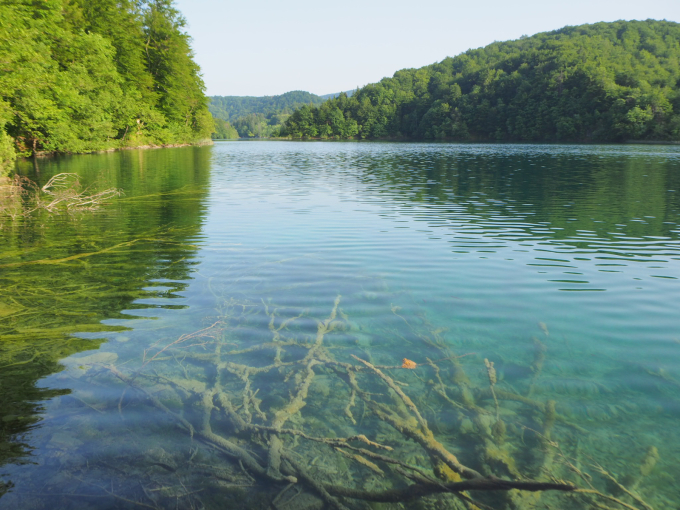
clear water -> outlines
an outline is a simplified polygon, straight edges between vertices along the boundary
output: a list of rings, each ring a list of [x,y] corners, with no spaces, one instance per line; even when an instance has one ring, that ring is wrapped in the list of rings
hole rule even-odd
[[[566,480],[591,488],[575,471],[590,474],[593,488],[635,508],[680,508],[676,460],[680,455],[680,319],[680,149],[672,146],[566,146],[295,142],[226,142],[211,147],[134,151],[23,162],[17,170],[41,184],[58,172],[77,172],[86,185],[122,187],[126,194],[93,213],[0,219],[0,454],[2,481],[0,508],[271,508],[321,508],[318,491],[303,482],[278,495],[287,485],[256,475],[204,434],[205,396],[215,407],[209,412],[210,430],[267,468],[272,431],[237,430],[218,397],[228,398],[240,420],[255,426],[280,426],[325,439],[361,435],[393,448],[392,452],[354,441],[351,445],[395,458],[435,477],[430,453],[375,412],[370,399],[406,422],[415,415],[373,370],[361,370],[353,407],[345,368],[333,362],[364,366],[352,355],[382,367],[400,367],[404,357],[417,363],[416,369],[382,368],[415,404],[436,439],[464,464],[482,473],[511,479]],[[316,481],[373,492],[413,483],[385,462],[344,450],[283,433],[283,455],[296,460]],[[591,501],[620,508],[610,500],[558,493],[471,494],[474,499],[493,508],[587,508]],[[447,493],[407,502],[407,508],[466,508]],[[498,410],[492,397],[485,359],[495,364]],[[347,497],[344,506],[363,509],[363,503]],[[320,328],[331,317],[317,349]],[[305,406],[290,408],[297,395]],[[557,417],[545,409],[554,400]]]

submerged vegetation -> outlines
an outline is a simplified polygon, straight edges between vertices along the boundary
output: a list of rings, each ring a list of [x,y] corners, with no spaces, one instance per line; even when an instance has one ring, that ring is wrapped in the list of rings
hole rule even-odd
[[[668,21],[621,21],[569,27],[512,41],[494,43],[419,69],[404,69],[387,78],[359,89],[350,98],[345,93],[318,106],[308,105],[299,108],[286,122],[283,134],[296,138],[351,138],[374,139],[387,138],[460,140],[465,141],[536,141],[619,142],[629,140],[680,140],[680,24]]]
[[[137,2],[126,0],[55,0],[47,2],[35,2],[28,0],[0,0],[0,134],[0,173],[18,154],[23,156],[44,152],[82,152],[123,147],[187,143],[208,139],[213,127],[198,66],[193,60],[188,36],[183,30],[185,22],[170,0],[152,0]]]
[[[559,402],[534,395],[547,359],[548,326],[540,323],[527,373],[531,374],[523,388],[513,387],[496,373],[494,362],[472,353],[456,354],[443,336],[444,331],[392,304],[391,312],[398,327],[402,348],[418,351],[418,361],[399,360],[386,349],[374,350],[361,341],[350,348],[343,340],[361,335],[360,328],[342,309],[342,295],[335,298],[325,318],[312,318],[310,310],[279,306],[269,300],[257,302],[222,297],[215,293],[218,314],[204,328],[172,338],[164,334],[143,349],[119,349],[68,360],[69,373],[77,389],[63,413],[85,413],[72,430],[55,433],[48,447],[63,465],[56,479],[40,480],[41,491],[7,496],[11,501],[35,504],[59,485],[58,499],[67,502],[96,496],[146,508],[219,508],[230,502],[247,508],[364,508],[361,502],[393,504],[407,502],[415,508],[493,509],[572,508],[613,508],[649,510],[647,481],[661,457],[654,446],[616,475],[590,452],[588,432],[565,415]],[[91,457],[85,470],[78,452],[83,437],[97,438],[104,445],[124,444],[130,437],[137,447],[110,450],[106,447]],[[107,399],[94,401],[85,389],[91,385],[109,387]],[[86,415],[121,424],[102,433]],[[135,417],[155,415],[153,437]],[[268,336],[251,334],[251,327],[265,327]]]

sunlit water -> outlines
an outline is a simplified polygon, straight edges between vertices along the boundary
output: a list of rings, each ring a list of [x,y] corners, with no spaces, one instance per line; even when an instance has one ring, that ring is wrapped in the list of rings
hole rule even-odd
[[[328,438],[362,434],[395,448],[395,458],[431,471],[429,456],[374,414],[358,395],[350,408],[351,388],[326,360],[361,365],[352,355],[380,366],[401,366],[403,357],[415,361],[417,369],[384,369],[415,403],[434,434],[461,462],[487,475],[548,480],[550,475],[581,482],[567,463],[594,476],[594,487],[636,507],[643,507],[599,471],[598,465],[654,508],[679,508],[680,406],[680,148],[669,146],[572,146],[346,143],[228,142],[209,147],[90,155],[20,164],[19,171],[42,184],[57,172],[77,172],[86,184],[122,187],[126,194],[90,214],[4,218],[0,233],[0,440],[2,508],[266,508],[286,485],[251,477],[239,463],[181,424],[182,418],[201,430],[201,398],[218,382],[243,421],[271,426],[313,371],[305,406],[285,419],[285,427]],[[324,445],[284,436],[284,446],[318,481],[373,491],[402,486],[408,481],[375,460],[379,472]],[[215,396],[211,431],[245,448],[267,467],[268,432],[238,434]],[[583,500],[550,494],[541,499],[511,501],[500,496],[480,496],[491,507],[585,508]],[[294,498],[296,488],[275,500],[278,508],[319,508],[319,496],[307,487]],[[377,378],[362,372],[359,382],[380,401],[396,395]],[[299,364],[318,338],[319,322],[330,318],[317,365]],[[490,395],[486,358],[495,364],[499,411]],[[553,428],[544,410],[552,399],[559,417]],[[261,367],[284,364],[262,373],[243,374],[242,366]],[[436,504],[463,509],[453,498],[442,495]],[[493,426],[499,415],[508,427],[502,438]],[[408,412],[395,396],[390,405],[405,417]],[[562,449],[548,454],[550,439]]]

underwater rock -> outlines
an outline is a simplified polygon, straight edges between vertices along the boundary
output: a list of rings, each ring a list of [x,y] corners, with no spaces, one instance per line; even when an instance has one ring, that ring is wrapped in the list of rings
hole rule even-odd
[[[357,334],[355,337],[355,341],[356,345],[362,348],[369,348],[371,345],[372,340],[370,336],[369,335],[361,334]]]
[[[312,382],[310,389],[312,392],[320,395],[323,397],[328,397],[331,391],[330,380],[331,379],[327,376],[320,375],[315,377],[315,378]]]
[[[177,379],[177,384],[182,387],[186,389],[190,390],[196,393],[203,393],[206,389],[206,383],[202,381],[194,379]]]
[[[346,332],[350,329],[348,324],[344,321],[340,320],[335,320],[330,324],[330,328],[331,328],[336,331],[342,332]]]
[[[129,337],[121,335],[114,337],[113,340],[120,343],[124,343],[129,341],[130,339]]]
[[[515,460],[512,455],[512,449],[510,445],[506,444],[502,445],[498,445],[488,441],[484,450],[484,461],[494,472],[506,470],[514,476],[520,476]]]
[[[656,464],[659,459],[658,449],[654,446],[650,446],[640,466],[640,472],[641,476],[645,477],[649,475],[654,468]]]
[[[75,358],[71,357],[61,360],[62,364],[69,368],[71,377],[79,378],[84,375],[95,364],[108,365],[115,363],[118,358],[117,354],[110,352],[98,352],[89,356]]]
[[[468,418],[465,418],[461,421],[459,429],[462,434],[466,434],[471,433],[474,431],[474,425],[472,421]]]
[[[347,331],[353,332],[360,331],[361,327],[357,322],[349,320],[346,320],[346,323]]]
[[[485,414],[478,414],[475,419],[476,428],[478,433],[484,437],[491,437],[492,435],[491,429],[494,424],[496,420],[494,416]]]
[[[178,395],[174,391],[167,389],[163,389],[158,391],[156,395],[159,400],[170,409],[177,410],[181,410],[184,405],[182,401]]]
[[[497,371],[499,380],[507,380],[510,382],[526,379],[532,375],[532,372],[529,367],[513,363],[504,363]]]
[[[63,431],[58,431],[54,433],[51,439],[47,444],[47,448],[53,449],[70,450],[74,449],[82,445],[84,443],[77,439],[68,433]]]
[[[74,358],[73,357],[62,360],[62,363],[71,368],[75,368],[86,365],[99,364],[111,364],[116,362],[118,358],[118,354],[111,352],[98,352],[89,356]]]
[[[506,425],[504,421],[500,419],[493,424],[491,431],[493,436],[499,444],[502,444],[505,440],[507,429]]]
[[[277,394],[265,394],[262,399],[261,407],[267,408],[273,411],[286,407],[287,402],[281,395]]]

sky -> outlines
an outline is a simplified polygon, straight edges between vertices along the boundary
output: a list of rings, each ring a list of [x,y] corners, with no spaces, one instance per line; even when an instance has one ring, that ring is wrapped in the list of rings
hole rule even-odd
[[[255,96],[276,95],[293,90],[304,90],[320,95],[349,90],[378,81],[400,69],[421,67],[490,43],[557,29],[564,26],[624,19],[663,19],[680,22],[680,0],[388,0],[344,0],[339,2],[296,0],[176,0],[176,5],[187,20],[196,60],[201,67],[208,95],[242,95]]]

